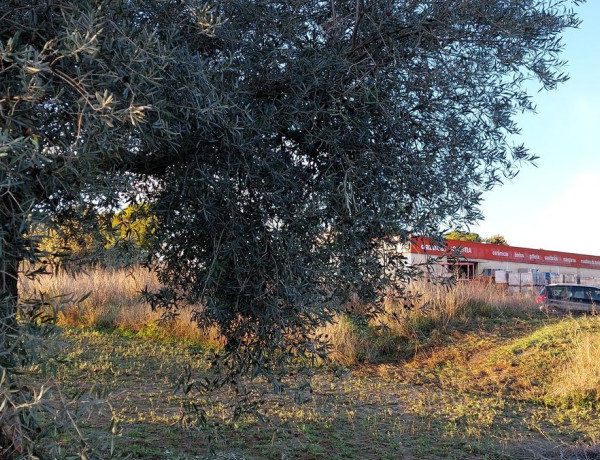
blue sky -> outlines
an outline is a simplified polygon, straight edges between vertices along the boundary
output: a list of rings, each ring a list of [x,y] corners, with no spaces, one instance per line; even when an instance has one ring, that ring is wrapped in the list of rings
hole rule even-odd
[[[600,255],[600,0],[590,0],[576,9],[583,21],[579,29],[568,30],[563,37],[565,45],[563,57],[569,62],[565,69],[571,79],[553,91],[533,94],[537,113],[519,116],[518,121],[522,131],[515,141],[525,143],[531,152],[540,157],[536,167],[526,165],[516,178],[483,195],[484,201],[481,208],[486,219],[469,229],[485,237],[497,234],[504,235],[510,245],[596,255]]]

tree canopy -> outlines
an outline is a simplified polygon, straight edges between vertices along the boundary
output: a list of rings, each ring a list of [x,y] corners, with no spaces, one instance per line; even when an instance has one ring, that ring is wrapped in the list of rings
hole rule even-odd
[[[496,234],[484,239],[484,241],[491,244],[508,245],[508,243],[504,236],[499,234]]]
[[[519,132],[513,116],[534,109],[525,83],[533,79],[549,90],[566,79],[562,69],[560,33],[579,24],[568,0],[358,0],[354,2],[311,0],[235,0],[205,4],[194,1],[153,1],[57,2],[24,0],[0,2],[0,234],[3,281],[2,291],[16,297],[16,262],[37,257],[36,236],[30,233],[31,224],[68,216],[81,219],[125,201],[150,203],[157,220],[152,261],[166,289],[149,297],[155,305],[188,302],[200,304],[196,317],[201,325],[216,325],[228,340],[221,383],[243,371],[268,377],[278,387],[278,369],[286,357],[320,350],[314,328],[332,318],[353,295],[377,309],[377,301],[391,287],[399,288],[413,274],[394,248],[413,234],[440,237],[440,228],[459,228],[480,218],[480,195],[536,158],[521,145],[513,145],[510,136]]]
[[[457,230],[444,234],[444,238],[448,239],[461,241],[478,242],[482,242],[480,235],[476,233],[469,232],[455,231]]]
[[[180,150],[180,157],[152,155],[163,168],[147,191],[159,219],[156,254],[163,283],[172,288],[167,303],[176,295],[207,305],[196,316],[202,324],[216,324],[228,339],[228,350],[236,365],[257,374],[271,372],[270,361],[292,348],[297,352],[314,350],[313,328],[332,318],[353,294],[371,305],[392,285],[400,285],[412,274],[392,248],[411,234],[439,236],[439,228],[469,224],[480,217],[478,205],[482,192],[515,175],[520,166],[536,159],[521,145],[512,145],[510,136],[518,132],[513,115],[533,108],[524,83],[536,78],[544,88],[552,88],[567,77],[561,73],[559,33],[578,23],[567,2],[536,0],[401,1],[289,1],[223,2],[216,11],[225,21],[214,30],[214,49],[206,51],[208,74],[228,108],[203,131],[192,134],[191,149]]]

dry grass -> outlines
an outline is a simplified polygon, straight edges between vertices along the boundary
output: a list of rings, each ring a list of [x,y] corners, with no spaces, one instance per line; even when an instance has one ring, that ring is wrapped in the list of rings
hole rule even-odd
[[[533,293],[511,293],[502,287],[486,283],[459,283],[455,285],[437,285],[423,281],[415,281],[407,289],[408,298],[402,302],[385,301],[383,313],[366,325],[346,315],[340,315],[335,323],[327,326],[321,332],[327,334],[331,347],[333,360],[349,366],[358,362],[374,362],[412,354],[418,349],[434,342],[446,332],[454,321],[465,321],[475,317],[489,317],[502,314],[509,309],[527,310],[533,306]],[[214,347],[222,343],[216,330],[203,331],[192,320],[192,308],[181,310],[178,317],[167,324],[157,325],[161,312],[153,312],[140,294],[143,289],[156,290],[160,286],[154,274],[140,267],[128,269],[110,269],[92,268],[75,276],[65,272],[39,278],[35,281],[21,279],[21,288],[25,296],[37,296],[41,293],[56,304],[63,303],[59,319],[59,325],[105,329],[116,329],[158,338],[176,337]],[[354,305],[354,310],[360,310],[360,305]]]
[[[572,344],[568,351],[569,357],[563,369],[559,371],[554,381],[550,392],[552,396],[557,397],[561,400],[577,403],[600,403],[600,336],[597,331],[586,331],[576,328],[572,333]]]
[[[471,321],[477,318],[487,318],[509,314],[532,312],[535,308],[533,292],[510,292],[505,288],[494,284],[474,282],[451,285],[438,285],[422,281],[416,281],[408,286],[406,299],[402,302],[387,300],[384,305],[384,312],[365,325],[357,324],[349,316],[341,315],[335,323],[326,327],[323,332],[329,337],[333,358],[343,364],[350,365],[360,362],[374,362],[412,354],[420,348],[434,344],[440,339],[444,337],[453,323]]]
[[[399,452],[406,458],[591,458],[598,453],[600,430],[597,425],[600,384],[600,317],[545,316],[535,311],[532,293],[511,293],[495,285],[471,283],[447,287],[418,282],[410,285],[411,301],[399,303],[387,301],[384,314],[366,324],[345,314],[327,328],[334,358],[343,364],[376,363],[352,367],[349,372],[332,375],[316,372],[313,384],[314,391],[298,399],[272,395],[264,399],[271,422],[255,421],[249,417],[229,424],[231,393],[216,394],[206,405],[208,418],[216,423],[189,433],[176,424],[184,395],[173,393],[173,383],[181,376],[181,367],[190,363],[200,379],[208,364],[205,353],[198,353],[197,342],[209,342],[189,320],[189,310],[169,326],[157,326],[158,317],[140,297],[140,289],[159,287],[155,277],[141,269],[130,271],[90,270],[74,279],[65,274],[22,284],[23,292],[45,291],[49,296],[68,291],[78,298],[91,291],[91,295],[79,304],[68,302],[60,323],[87,327],[65,330],[69,355],[57,375],[66,388],[78,389],[85,381],[115,389],[111,402],[123,432],[116,445],[132,458],[215,458],[205,450],[209,443],[222,458],[398,458]],[[149,337],[165,338],[174,335],[194,343],[145,339]],[[106,333],[114,329],[130,330],[136,334]],[[101,325],[109,331],[90,330]]]
[[[159,289],[159,283],[155,275],[146,269],[139,267],[127,269],[92,268],[75,275],[65,272],[40,277],[33,281],[22,277],[20,288],[25,297],[43,297],[56,306],[61,306],[58,318],[58,325],[105,329],[116,329],[141,334],[148,337],[163,338],[174,337],[199,343],[208,346],[218,346],[221,342],[216,331],[199,329],[192,319],[193,306],[180,310],[178,317],[165,323],[161,322],[161,312],[152,310],[142,297],[141,291],[145,289],[152,291]]]
[[[408,299],[403,306],[393,302],[387,302],[385,306],[385,313],[380,320],[399,334],[407,335],[412,337],[420,332],[428,332],[433,330],[446,331],[452,323],[468,321],[480,317],[486,318],[499,317],[508,314],[530,312],[535,309],[534,295],[531,291],[525,292],[511,292],[503,286],[489,283],[475,282],[462,282],[452,285],[433,284],[422,281],[416,281],[408,286],[407,293]],[[402,321],[389,321],[398,315]]]

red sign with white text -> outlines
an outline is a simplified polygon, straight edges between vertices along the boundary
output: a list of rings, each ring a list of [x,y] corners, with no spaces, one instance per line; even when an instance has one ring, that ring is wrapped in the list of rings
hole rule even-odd
[[[411,240],[411,253],[435,256],[461,256],[467,259],[478,259],[532,264],[586,268],[596,269],[600,270],[600,256],[594,256],[545,250],[541,250],[500,245],[453,240],[446,240],[446,247],[440,246],[428,238],[416,237]]]

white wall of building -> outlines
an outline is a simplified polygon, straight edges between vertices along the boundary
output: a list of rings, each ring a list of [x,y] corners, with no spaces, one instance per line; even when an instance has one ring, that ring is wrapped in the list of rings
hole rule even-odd
[[[477,277],[486,275],[493,276],[495,271],[501,270],[510,273],[516,273],[539,272],[538,278],[539,280],[536,284],[542,284],[546,283],[546,274],[550,274],[551,282],[575,282],[579,281],[582,284],[600,284],[600,270],[584,268],[524,263],[494,261],[475,259],[465,259],[464,262],[470,262],[475,263],[476,268],[475,275]],[[433,256],[429,256],[422,254],[405,253],[408,264],[423,266],[434,276],[444,276],[450,275],[446,266],[448,262],[447,257]]]

